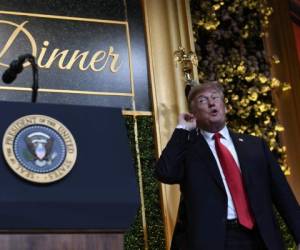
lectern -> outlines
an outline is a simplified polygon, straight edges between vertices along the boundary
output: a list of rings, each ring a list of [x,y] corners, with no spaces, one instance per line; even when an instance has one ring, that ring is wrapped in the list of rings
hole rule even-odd
[[[95,249],[99,250],[103,249],[112,250],[123,249],[123,234],[134,220],[139,204],[139,197],[134,168],[123,118],[120,109],[99,107],[47,104],[38,104],[14,102],[0,102],[0,136],[4,152],[0,159],[0,249],[27,250]],[[50,131],[57,122],[62,124],[72,135],[76,145],[76,157],[73,167],[68,166],[67,156],[74,148],[68,148],[70,142],[60,126],[56,140]],[[67,164],[60,170],[59,164]],[[32,125],[31,120],[38,123]],[[20,145],[26,149],[18,149]],[[42,132],[34,131],[41,128]],[[66,147],[60,147],[64,142]],[[9,150],[6,145],[12,145]]]

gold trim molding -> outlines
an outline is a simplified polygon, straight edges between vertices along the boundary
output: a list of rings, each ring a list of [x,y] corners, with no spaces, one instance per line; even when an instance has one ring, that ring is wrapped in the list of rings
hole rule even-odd
[[[132,93],[127,93],[109,92],[101,92],[91,91],[73,90],[55,89],[38,88],[38,92],[54,93],[73,94],[90,95],[109,96],[134,96],[134,94]],[[16,91],[20,91],[31,92],[32,90],[31,88],[25,87],[12,87],[0,86],[0,90]]]
[[[122,113],[123,115],[134,116],[151,116],[153,115],[152,112],[148,111],[135,111],[127,110],[123,110]]]
[[[53,19],[61,19],[66,20],[79,21],[84,22],[82,21],[91,22],[104,23],[111,24],[126,25],[129,23],[126,21],[118,21],[112,20],[96,19],[90,18],[72,17],[67,16],[51,15],[42,14],[32,13],[22,12],[4,11],[0,11],[0,14],[19,16],[35,17]]]

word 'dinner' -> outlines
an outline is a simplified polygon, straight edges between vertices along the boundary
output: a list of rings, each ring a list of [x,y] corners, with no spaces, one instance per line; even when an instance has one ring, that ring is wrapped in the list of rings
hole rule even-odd
[[[2,48],[0,48],[0,66],[8,67],[8,64],[2,62],[3,57],[5,56],[8,51],[14,44],[17,38],[22,35],[26,37],[30,41],[31,51],[32,55],[36,57],[38,66],[41,68],[49,69],[56,64],[57,67],[62,70],[70,70],[77,67],[79,70],[84,71],[90,70],[96,72],[100,72],[109,69],[112,73],[116,73],[120,69],[121,65],[120,55],[114,51],[114,47],[110,46],[105,50],[99,50],[92,54],[89,50],[84,51],[76,50],[70,51],[72,50],[66,49],[62,50],[58,48],[53,49],[53,51],[49,51],[50,42],[46,40],[43,42],[43,46],[38,50],[37,45],[35,38],[33,36],[25,26],[29,21],[25,21],[19,24],[9,21],[4,20],[0,20],[0,24],[10,25],[14,27],[13,31],[8,38],[6,42]],[[25,66],[29,66],[29,62],[23,65]]]

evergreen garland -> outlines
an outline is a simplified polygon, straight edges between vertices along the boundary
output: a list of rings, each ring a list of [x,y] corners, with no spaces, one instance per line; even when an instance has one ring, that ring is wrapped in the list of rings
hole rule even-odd
[[[145,249],[144,246],[144,238],[142,220],[141,209],[139,208],[134,224],[133,223],[126,234],[125,233],[124,240],[124,249],[127,250],[134,250]],[[128,136],[130,143],[132,155],[135,164],[136,176],[138,171],[137,168],[136,156],[135,145],[134,124],[134,121],[132,116],[126,116],[125,119]],[[137,180],[138,182],[138,177]]]
[[[153,177],[154,165],[156,160],[155,155],[155,148],[153,138],[153,121],[152,117],[146,116],[137,116],[138,134],[138,139],[140,151],[140,155],[142,170],[143,187],[144,191],[143,193],[145,201],[145,209],[148,241],[147,244],[149,250],[165,250],[165,241],[163,220],[160,206],[159,187],[159,182]],[[144,231],[142,223],[141,209],[140,208],[135,222],[125,236],[124,243],[125,241],[125,250],[140,250],[145,249],[144,235]],[[131,116],[126,116],[126,124],[134,159],[136,159],[134,125],[134,118]],[[136,171],[137,173],[137,164],[135,161]]]

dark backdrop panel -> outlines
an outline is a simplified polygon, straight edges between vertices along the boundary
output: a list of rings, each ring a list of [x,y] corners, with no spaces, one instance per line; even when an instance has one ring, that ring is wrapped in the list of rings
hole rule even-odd
[[[1,10],[14,11],[20,11],[25,12],[45,14],[67,16],[77,16],[91,18],[95,18],[113,20],[126,20],[126,1],[122,0],[84,0],[86,1],[78,0],[37,0],[11,0],[9,1],[1,1]]]
[[[49,99],[42,99],[42,95],[38,98],[38,102],[102,105],[134,110],[134,102],[138,111],[150,111],[149,90],[146,51],[142,10],[140,0],[86,1],[41,1],[37,0],[25,1],[8,1],[0,0],[0,75],[12,60],[25,53],[35,53],[40,67],[40,86],[44,91],[48,89],[59,91],[48,95]],[[30,67],[26,67],[11,87],[25,87],[30,88],[32,80]],[[0,83],[0,100],[11,100],[18,101],[20,93],[17,89],[5,93],[1,87],[5,85]],[[76,51],[80,53],[88,53],[80,68],[80,59],[76,60],[71,68],[63,69],[68,63]],[[104,68],[100,71],[94,71],[89,64],[93,57],[102,50],[105,55],[102,59],[94,63],[96,69]],[[21,30],[6,51],[4,49],[13,33],[23,23]],[[45,67],[54,52],[66,54],[64,59],[58,55],[49,66]],[[78,91],[75,95],[73,91]],[[116,102],[117,98],[121,102]]]
[[[45,52],[42,57],[39,48],[36,55],[42,66],[39,70],[40,78],[40,88],[60,89],[102,92],[112,92],[131,93],[131,89],[129,59],[127,42],[126,27],[124,24],[113,24],[90,22],[82,22],[75,20],[52,19],[35,17],[5,16],[5,20],[19,24],[27,21],[24,27],[33,37],[34,41],[32,44],[25,32],[20,33],[14,42],[1,59],[1,63],[9,64],[12,58],[22,54],[33,53],[33,47],[44,48]],[[95,69],[105,68],[100,71],[93,71],[88,65],[91,61],[94,55],[100,50],[107,53],[112,46],[113,52],[118,54],[120,59],[116,62],[119,69],[117,73],[111,73],[110,66],[113,60],[110,56],[106,56],[99,62],[95,63]],[[14,82],[13,86],[31,86],[32,78],[31,68],[27,67]],[[2,37],[0,41],[1,48],[3,48],[13,32],[16,28],[15,26],[2,24],[1,33]],[[81,58],[77,59],[68,70],[59,68],[60,59],[62,62],[62,68],[67,66],[76,50],[79,50],[78,54],[88,53],[82,64],[83,70],[80,70]],[[60,53],[67,53],[64,59],[57,58],[50,64],[49,68],[46,66],[49,61],[55,49]],[[49,32],[45,33],[46,29]],[[43,44],[50,44],[46,46]]]

